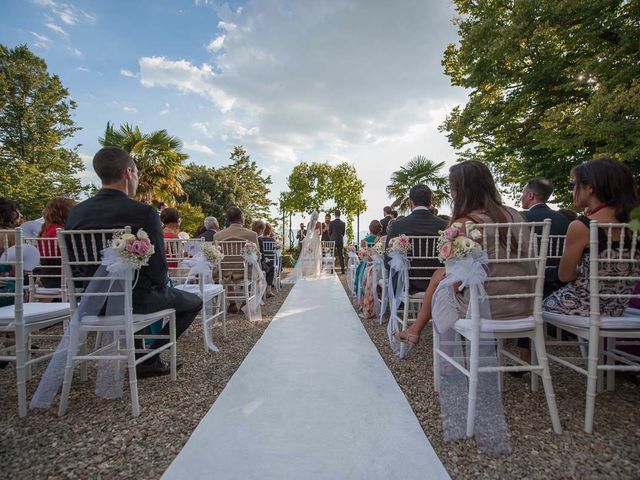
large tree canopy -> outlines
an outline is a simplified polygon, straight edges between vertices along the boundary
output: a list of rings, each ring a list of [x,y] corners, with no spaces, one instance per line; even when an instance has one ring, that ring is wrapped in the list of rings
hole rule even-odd
[[[143,134],[137,126],[125,124],[116,129],[113,125],[107,123],[104,137],[99,139],[99,143],[104,146],[113,146],[121,148],[130,153],[138,168],[140,180],[136,197],[144,202],[161,201],[173,204],[177,196],[184,194],[182,183],[187,178],[184,163],[188,159],[188,155],[181,152],[182,144],[181,139],[169,135],[166,130],[155,131],[148,134]]]
[[[68,98],[69,92],[62,84],[58,76],[48,74],[46,63],[22,45],[11,50],[0,44],[0,190],[3,196],[12,198],[22,203],[22,213],[27,218],[39,217],[48,199],[58,195],[76,198],[83,190],[79,180],[75,175],[83,170],[83,165],[75,148],[68,148],[63,146],[78,129],[70,116],[77,104]]]
[[[358,177],[355,168],[346,162],[333,166],[328,163],[310,163],[302,162],[294,167],[287,180],[289,190],[280,195],[280,206],[283,212],[294,213],[307,213],[327,211],[331,211],[337,208],[347,215],[347,236],[350,242],[353,238],[352,217],[366,210],[366,202],[363,198],[364,184]]]
[[[247,223],[256,218],[264,218],[269,216],[269,209],[272,204],[268,197],[270,191],[269,186],[272,182],[270,176],[264,176],[263,172],[249,156],[241,146],[236,146],[230,156],[231,164],[217,169],[193,164],[188,165],[186,172],[189,178],[182,184],[186,195],[182,200],[187,201],[191,204],[199,206],[206,215],[216,217],[223,226],[226,215],[226,209],[231,205],[236,205],[242,208],[245,213],[245,219]]]
[[[456,107],[443,125],[451,144],[460,151],[463,158],[477,158],[490,164],[503,183],[519,186],[531,177],[544,176],[554,180],[561,200],[571,200],[566,188],[571,167],[598,154],[609,154],[627,163],[640,181],[640,0],[560,0],[550,1],[530,0],[504,1],[482,0],[454,0],[459,16],[456,20],[461,44],[448,46],[443,59],[443,65],[453,84],[472,90],[465,108]]]
[[[445,191],[446,186],[448,181],[446,176],[441,174],[441,171],[444,166],[445,162],[435,162],[423,156],[419,155],[414,157],[404,166],[392,173],[391,182],[387,187],[387,194],[394,199],[391,206],[398,209],[402,212],[408,211],[409,207],[409,194],[412,187],[419,184],[427,185],[433,191],[433,205],[437,207],[441,206],[443,202],[449,198]]]

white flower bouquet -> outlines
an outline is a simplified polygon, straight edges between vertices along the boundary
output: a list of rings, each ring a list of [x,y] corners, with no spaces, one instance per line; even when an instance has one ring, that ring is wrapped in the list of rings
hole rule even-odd
[[[203,242],[201,246],[201,252],[205,259],[213,265],[220,263],[224,259],[224,255],[221,250],[218,246],[212,243],[207,242]]]
[[[439,259],[443,262],[451,259],[463,257],[472,252],[478,252],[482,250],[481,245],[477,242],[482,236],[475,223],[467,221],[465,231],[462,231],[462,223],[456,222],[443,231],[439,231],[440,235],[438,242]]]
[[[112,248],[116,255],[122,259],[126,264],[135,269],[139,269],[144,266],[148,266],[148,261],[155,252],[153,244],[151,243],[147,233],[143,229],[139,229],[136,235],[122,231],[115,233],[111,240],[108,242],[108,246]]]
[[[252,242],[248,241],[247,241],[244,246],[242,252],[243,256],[252,255],[256,255],[259,259],[260,255],[260,251],[258,245]]]
[[[407,235],[402,234],[401,236],[395,237],[390,240],[389,245],[387,252],[389,254],[395,253],[399,253],[405,255],[412,249],[412,245]]]

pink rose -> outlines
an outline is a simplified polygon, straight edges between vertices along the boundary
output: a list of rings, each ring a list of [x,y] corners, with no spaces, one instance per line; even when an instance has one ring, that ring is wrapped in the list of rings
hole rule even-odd
[[[126,251],[132,253],[136,253],[135,250],[135,242],[130,241],[128,242],[127,243],[125,249]]]
[[[455,227],[450,227],[444,230],[444,238],[445,236],[446,240],[451,241],[459,235],[459,229]]]
[[[452,246],[451,242],[445,242],[440,248],[440,256],[444,258],[449,258],[452,252]]]

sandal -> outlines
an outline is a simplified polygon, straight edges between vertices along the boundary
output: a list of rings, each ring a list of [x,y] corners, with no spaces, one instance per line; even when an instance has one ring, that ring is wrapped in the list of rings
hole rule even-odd
[[[396,338],[402,342],[408,344],[411,348],[417,346],[420,340],[420,336],[409,332],[408,330],[404,330],[395,333]]]

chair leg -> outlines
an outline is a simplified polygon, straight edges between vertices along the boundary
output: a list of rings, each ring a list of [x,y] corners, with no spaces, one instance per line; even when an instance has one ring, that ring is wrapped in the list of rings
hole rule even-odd
[[[32,359],[32,339],[30,334],[27,334],[27,346],[25,354],[26,359],[25,360],[26,364],[25,373],[25,380],[27,381],[31,380],[33,372],[32,371],[32,364],[30,363]]]
[[[225,309],[226,301],[226,293],[223,291],[221,294],[220,300],[222,307],[222,338],[226,338],[227,333],[226,324],[226,307]]]
[[[140,415],[140,409],[137,385],[136,361],[135,356],[135,348],[133,334],[130,326],[126,334],[126,342],[127,362],[132,409],[132,413],[135,418]]]
[[[170,349],[171,361],[171,380],[175,381],[177,377],[176,372],[177,353],[176,336],[176,326],[175,313],[171,315],[170,322],[170,339],[171,345]]]
[[[24,417],[27,415],[26,386],[26,369],[25,365],[26,361],[25,343],[23,333],[16,330],[15,339],[16,374],[17,378],[18,402],[19,417]]]
[[[440,346],[440,336],[432,322],[433,328],[433,366],[434,386],[434,390],[437,394],[440,389],[440,377],[439,373],[440,369],[440,357],[438,353]]]
[[[86,382],[88,379],[88,370],[87,363],[88,362],[84,361],[80,363],[80,378],[81,382]],[[87,341],[85,338],[85,340],[80,347],[80,354],[84,356],[87,352]],[[115,332],[114,334],[114,340],[115,338]],[[102,332],[97,332],[100,333]]]
[[[466,433],[467,437],[472,437],[474,434],[475,418],[477,398],[478,380],[479,356],[479,337],[477,341],[472,341],[470,346],[469,365],[469,377],[467,422]]]
[[[67,362],[65,366],[64,378],[63,383],[58,414],[59,416],[63,416],[66,412],[68,405],[68,400],[73,377],[73,372],[75,364],[75,359],[71,359],[70,362],[67,358]]]
[[[533,344],[536,354],[537,361],[542,367],[542,381],[548,406],[554,432],[558,434],[562,433],[562,428],[560,422],[553,386],[551,378],[549,365],[544,338],[543,325],[539,323],[536,328],[536,332]],[[532,371],[530,375],[535,375]]]
[[[606,370],[606,387],[607,391],[614,391],[615,387],[615,370]],[[616,339],[613,337],[609,337],[607,340],[607,351],[610,351],[616,348]],[[615,364],[615,360],[608,355],[606,358],[606,364],[612,366]]]
[[[604,370],[596,370],[597,378],[597,393],[599,394],[604,392],[605,384],[605,374]],[[604,352],[605,338],[600,338],[598,342],[598,365],[602,365],[605,363],[604,360],[605,359]]]
[[[503,362],[503,357],[502,353],[503,347],[503,339],[496,339],[496,343],[497,363],[498,366],[502,366]],[[504,388],[504,372],[499,370],[498,375],[498,388],[499,392],[503,392]]]
[[[589,342],[589,350],[587,362],[587,387],[586,398],[585,421],[585,426],[584,428],[586,433],[593,433],[593,422],[598,379],[598,369],[597,369],[600,350],[599,345],[602,342]]]
[[[534,366],[539,364],[537,357],[537,350],[535,346],[535,338],[530,338],[530,344],[531,356],[530,365]],[[531,370],[531,383],[530,387],[532,392],[537,392],[539,388],[539,381],[538,374]]]

